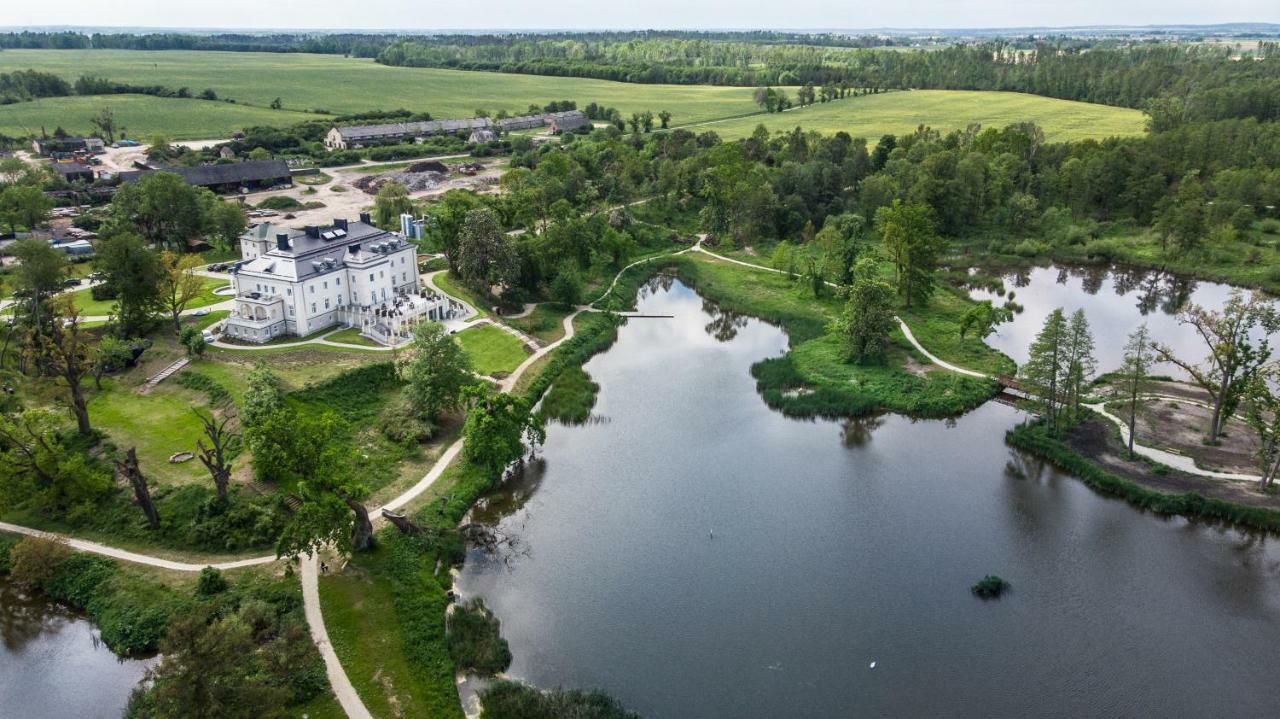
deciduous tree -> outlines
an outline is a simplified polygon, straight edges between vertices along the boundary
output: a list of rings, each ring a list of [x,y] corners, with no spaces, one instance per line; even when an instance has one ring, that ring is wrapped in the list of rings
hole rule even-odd
[[[180,254],[167,250],[158,253],[158,283],[157,292],[160,304],[169,313],[175,333],[181,330],[181,315],[191,301],[195,300],[203,292],[204,280],[194,271],[203,263],[198,255]]]
[[[891,285],[877,277],[875,262],[869,258],[863,258],[858,262],[853,283],[850,287],[845,309],[839,324],[846,342],[846,355],[851,362],[866,363],[880,359],[889,341],[889,335],[895,325],[892,304],[894,294]]]
[[[936,233],[928,206],[919,203],[905,204],[895,199],[891,206],[879,208],[875,216],[876,228],[894,264],[899,293],[903,295],[905,305],[910,306],[918,300],[927,300],[934,288],[934,275],[937,259],[943,248],[944,242]]]
[[[468,357],[456,340],[441,323],[433,322],[423,322],[415,328],[415,335],[404,371],[407,382],[405,391],[414,410],[423,418],[434,421],[443,413],[456,408],[459,404],[462,390],[472,379]]]
[[[1267,298],[1257,293],[1246,296],[1241,290],[1232,292],[1221,311],[1215,312],[1191,303],[1178,314],[1179,323],[1192,327],[1207,347],[1208,354],[1199,365],[1176,356],[1170,347],[1156,344],[1155,349],[1160,358],[1179,366],[1189,374],[1194,383],[1206,391],[1211,397],[1213,408],[1208,434],[1208,441],[1215,443],[1222,432],[1222,425],[1235,411],[1238,406],[1243,390],[1270,358],[1271,350],[1266,336],[1280,329],[1280,316]],[[1261,330],[1263,338],[1255,341],[1251,334],[1256,329]]]

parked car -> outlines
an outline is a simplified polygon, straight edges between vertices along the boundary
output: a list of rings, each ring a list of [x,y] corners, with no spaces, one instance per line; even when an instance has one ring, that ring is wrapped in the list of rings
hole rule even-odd
[[[200,317],[207,316],[210,311],[208,308],[199,308],[192,312],[193,316]]]
[[[216,338],[212,330],[210,329],[206,329],[202,331],[202,339],[207,343],[213,343]]]
[[[81,285],[82,283],[81,279],[77,278],[68,278],[62,282],[65,287],[73,287]]]

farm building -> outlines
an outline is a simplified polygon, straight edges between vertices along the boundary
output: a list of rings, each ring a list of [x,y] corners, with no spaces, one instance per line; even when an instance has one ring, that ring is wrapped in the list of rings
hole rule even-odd
[[[550,134],[560,134],[564,132],[570,132],[589,124],[589,120],[583,113],[577,112],[566,112],[562,113],[555,113],[548,123]]]
[[[331,150],[360,148],[411,141],[416,138],[442,134],[469,132],[490,127],[492,122],[487,118],[471,118],[458,120],[424,121],[404,123],[342,127],[333,127],[325,137],[325,146]]]
[[[480,129],[472,132],[468,139],[468,142],[474,144],[480,144],[492,142],[496,139],[496,135],[492,130],[486,129]]]
[[[159,170],[139,170],[120,173],[120,180],[125,183],[137,182],[142,176],[158,171],[171,172],[180,176],[190,184],[206,188],[219,193],[267,189],[292,183],[290,168],[284,160],[262,160],[191,167],[176,167]]]
[[[587,122],[586,115],[577,111],[537,114],[491,120],[485,117],[449,120],[438,120],[391,124],[342,127],[334,126],[325,137],[325,146],[330,150],[353,149],[380,145],[401,143],[435,135],[472,133],[497,130],[505,132],[539,128],[556,124],[565,129],[577,128]]]
[[[52,169],[64,180],[69,183],[92,183],[96,177],[93,168],[87,165],[76,162],[56,162],[51,165]]]
[[[47,157],[59,157],[80,154],[98,154],[105,151],[105,143],[99,138],[57,137],[42,137],[33,141],[32,146],[33,152],[37,155]]]

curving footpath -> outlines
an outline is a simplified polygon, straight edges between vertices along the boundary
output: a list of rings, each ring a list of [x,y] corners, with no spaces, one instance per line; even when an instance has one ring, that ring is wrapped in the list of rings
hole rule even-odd
[[[1188,474],[1220,480],[1259,482],[1262,478],[1257,475],[1206,470],[1197,466],[1191,457],[1161,449],[1145,446],[1134,441],[1134,452],[1149,459]],[[1126,422],[1108,411],[1103,403],[1084,404],[1084,406],[1112,422],[1119,428],[1123,442],[1127,445],[1129,441],[1129,429]],[[1153,395],[1152,397],[1184,402],[1204,406],[1204,404],[1193,400],[1159,395]]]

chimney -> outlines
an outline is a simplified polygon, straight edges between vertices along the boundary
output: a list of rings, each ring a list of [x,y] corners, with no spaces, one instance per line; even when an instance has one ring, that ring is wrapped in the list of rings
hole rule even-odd
[[[276,235],[277,250],[286,251],[290,248],[289,237],[288,233],[280,233]]]
[[[367,212],[363,212],[359,214],[359,221],[365,224],[372,225],[371,214]]]
[[[333,226],[336,228],[344,230],[344,231],[348,229],[348,220],[335,218],[333,221]]]
[[[358,254],[361,246],[358,244],[353,244],[348,246],[348,250],[351,255],[355,255]]]
[[[319,228],[316,226],[307,225],[304,229],[306,236],[315,239],[319,239]]]

